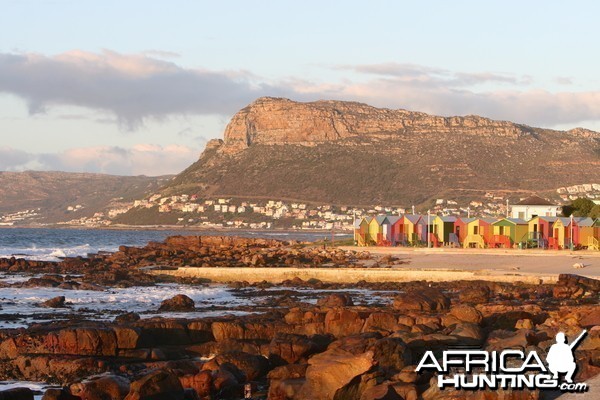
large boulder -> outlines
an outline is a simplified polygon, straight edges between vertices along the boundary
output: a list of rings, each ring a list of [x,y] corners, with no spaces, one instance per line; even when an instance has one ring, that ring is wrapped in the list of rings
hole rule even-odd
[[[580,298],[588,294],[597,294],[600,290],[600,280],[585,277],[573,274],[560,274],[557,282],[553,289],[553,297],[561,299],[575,299]]]
[[[309,359],[309,366],[306,371],[306,380],[295,398],[297,400],[312,400],[316,399],[325,400],[333,400],[337,392],[349,383],[355,378],[363,374],[371,369],[375,363],[373,357],[373,352],[368,352],[356,355],[339,348],[334,348],[314,356]]]
[[[115,375],[102,375],[104,376],[92,377],[79,383],[72,384],[70,387],[70,392],[82,400],[122,400],[129,392],[130,388],[130,384],[129,380],[123,377]]]
[[[413,290],[399,295],[394,299],[393,306],[394,309],[404,311],[408,310],[427,311],[436,311],[445,310],[450,307],[450,299],[447,297],[439,290],[431,288],[427,288],[422,290]]]
[[[262,356],[254,355],[242,352],[231,352],[217,355],[213,360],[218,366],[227,365],[242,378],[238,380],[253,381],[264,376],[268,371],[269,366],[267,359]]]
[[[181,383],[184,388],[190,388],[194,390],[201,397],[205,397],[210,395],[213,377],[211,372],[207,370],[203,370],[195,374],[190,374],[179,377]]]
[[[481,323],[483,318],[482,314],[478,310],[473,307],[469,305],[463,304],[458,305],[454,306],[450,309],[450,314],[455,317],[460,321],[465,322],[477,324]]]
[[[344,309],[333,309],[328,312],[325,317],[325,333],[329,333],[336,337],[341,337],[356,334],[361,332],[365,322],[357,312]]]
[[[317,305],[321,307],[341,307],[352,306],[354,305],[352,299],[348,294],[344,293],[335,293],[325,297],[321,298],[317,301]]]
[[[178,377],[172,373],[165,370],[156,370],[131,383],[130,391],[123,400],[184,400],[184,390]]]
[[[179,294],[171,298],[164,300],[159,308],[158,312],[173,311],[183,312],[190,311],[194,311],[195,307],[195,303],[194,300],[187,296],[182,294]]]
[[[0,400],[34,400],[34,395],[32,390],[28,388],[14,388],[9,390],[0,391]]]
[[[281,362],[290,363],[295,363],[317,352],[324,350],[319,344],[311,340],[305,335],[278,333],[272,340],[269,345],[269,359],[277,363]]]
[[[491,292],[488,286],[477,285],[479,286],[468,287],[462,290],[459,294],[459,300],[461,303],[482,304],[489,302]]]
[[[61,308],[65,307],[65,296],[58,296],[45,301],[41,304],[42,307],[51,308]]]

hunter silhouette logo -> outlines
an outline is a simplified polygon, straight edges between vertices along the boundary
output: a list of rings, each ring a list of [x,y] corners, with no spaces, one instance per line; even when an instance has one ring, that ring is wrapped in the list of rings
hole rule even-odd
[[[446,350],[439,361],[431,350],[427,351],[417,366],[416,371],[431,370],[437,371],[438,384],[440,388],[452,387],[456,389],[474,390],[497,389],[558,389],[565,392],[583,392],[588,390],[587,384],[573,382],[573,376],[577,367],[573,353],[577,345],[585,338],[588,331],[584,330],[568,345],[565,333],[559,332],[555,338],[556,342],[550,347],[545,364],[535,350],[527,353],[520,350],[507,349],[502,351],[468,350]],[[559,374],[565,374],[565,382],[561,382]]]
[[[554,379],[558,379],[558,373],[566,373],[565,378],[569,384],[573,382],[572,378],[577,366],[573,354],[574,349],[585,336],[588,330],[584,330],[570,345],[566,343],[566,338],[564,332],[559,332],[556,336],[556,343],[551,346],[546,359],[549,369],[552,373]]]

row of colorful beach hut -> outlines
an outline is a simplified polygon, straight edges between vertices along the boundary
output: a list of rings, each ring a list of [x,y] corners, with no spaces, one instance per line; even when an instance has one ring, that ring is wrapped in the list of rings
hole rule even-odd
[[[553,249],[567,249],[586,248],[592,250],[600,250],[600,219],[595,220],[585,217],[535,217],[528,221],[515,218],[505,218],[499,219],[410,214],[400,216],[382,215],[371,217],[365,217],[356,221],[354,237],[357,244],[361,246],[424,246],[439,247],[446,246],[470,248],[508,248],[519,247]]]

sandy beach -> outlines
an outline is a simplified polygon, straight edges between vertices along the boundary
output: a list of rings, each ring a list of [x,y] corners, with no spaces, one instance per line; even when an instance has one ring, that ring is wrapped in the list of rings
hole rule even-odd
[[[498,273],[514,273],[548,275],[557,275],[563,273],[572,273],[592,277],[600,277],[600,252],[584,251],[571,252],[565,251],[486,249],[482,250],[470,249],[438,249],[379,247],[341,247],[345,250],[367,251],[375,255],[391,255],[403,262],[395,267],[401,268],[416,269],[451,269],[467,271],[478,271],[485,270]],[[584,268],[573,268],[575,263],[583,264]]]

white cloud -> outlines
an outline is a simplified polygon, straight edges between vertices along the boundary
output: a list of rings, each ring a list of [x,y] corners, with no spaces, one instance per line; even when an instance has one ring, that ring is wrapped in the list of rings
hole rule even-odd
[[[254,83],[252,74],[242,71],[213,71],[184,68],[173,63],[146,55],[125,55],[106,50],[99,54],[82,51],[74,51],[54,56],[48,56],[32,53],[22,54],[0,53],[0,91],[16,95],[26,100],[31,113],[39,113],[54,105],[74,105],[114,113],[121,124],[133,130],[148,118],[162,118],[174,114],[231,114],[255,98],[278,90],[271,90],[266,83]]]
[[[120,175],[144,175],[155,176],[179,173],[199,158],[199,149],[178,145],[161,146],[152,144],[137,144],[128,149],[116,146],[100,146],[73,148],[57,153],[35,154],[4,147],[0,148],[0,170],[21,171],[30,169],[39,170],[54,170],[70,172],[83,172],[102,173]]]
[[[219,115],[229,118],[238,110],[259,96],[280,96],[302,101],[322,99],[334,99],[360,101],[381,107],[402,108],[442,115],[462,115],[473,114],[545,127],[600,121],[600,90],[594,90],[580,92],[568,91],[554,92],[540,88],[531,76],[492,71],[464,72],[406,63],[391,63],[360,65],[344,65],[331,68],[340,74],[335,82],[307,81],[298,76],[280,80],[270,80],[247,71],[212,71],[184,67],[164,58],[176,56],[170,53],[150,51],[142,54],[122,54],[106,50],[100,53],[77,51],[51,56],[29,53],[24,54],[0,53],[0,91],[13,94],[26,100],[32,114],[57,105],[79,106],[114,115],[116,121],[126,128],[135,129],[149,119],[159,120],[175,115]],[[562,77],[557,81],[568,84],[570,79]]]

